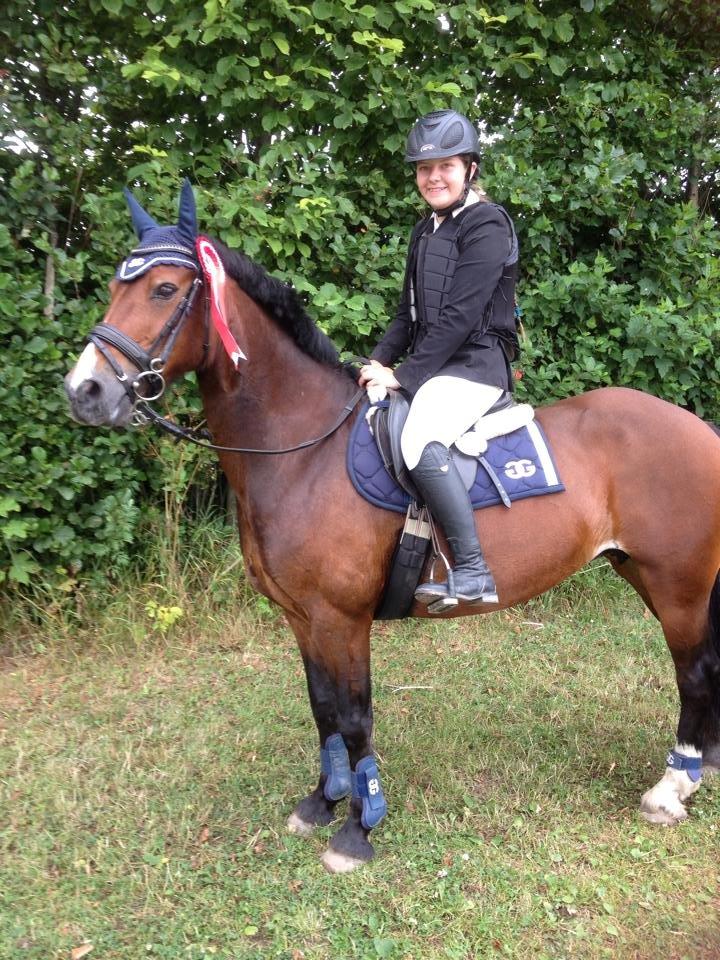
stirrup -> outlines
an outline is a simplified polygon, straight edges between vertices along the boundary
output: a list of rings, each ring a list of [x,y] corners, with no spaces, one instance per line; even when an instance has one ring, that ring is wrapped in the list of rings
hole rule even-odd
[[[449,594],[446,585],[432,580],[420,585],[415,594],[415,600],[427,609],[431,613],[440,613],[453,608],[458,605],[459,601],[455,596]],[[438,588],[437,592],[423,595],[421,591],[423,586],[429,586],[435,584]]]
[[[422,598],[418,598],[416,590],[415,597],[416,601],[425,607],[429,614],[439,614],[458,607],[459,601],[455,595],[454,580],[452,568],[447,558],[440,548],[433,518],[428,511],[434,555],[430,571],[430,579],[425,583],[434,583],[434,565],[437,560],[441,559],[446,569],[447,581],[446,593],[438,595],[437,599],[425,603]]]
[[[446,592],[437,594],[434,597],[431,595],[427,597],[420,595],[416,592],[415,596],[416,602],[424,606],[428,613],[437,614],[453,609],[458,606],[459,602],[457,597]]]
[[[450,610],[459,605],[461,602],[472,608],[499,602],[498,598],[497,589],[488,589],[476,597],[471,598],[463,595],[459,595],[455,586],[453,569],[449,568],[447,572],[448,579],[445,593],[425,605],[429,613],[440,614]],[[422,599],[418,598],[416,593],[417,602],[423,603]],[[491,574],[489,576],[494,587],[494,581]]]
[[[450,611],[459,605],[459,601],[456,595],[454,580],[454,575],[451,567],[448,566],[447,573],[447,590],[445,595],[427,605],[427,612],[433,614],[440,614]]]
[[[460,604],[456,597],[447,595],[449,596],[442,597],[425,607],[428,613],[436,615],[444,613],[455,608]]]

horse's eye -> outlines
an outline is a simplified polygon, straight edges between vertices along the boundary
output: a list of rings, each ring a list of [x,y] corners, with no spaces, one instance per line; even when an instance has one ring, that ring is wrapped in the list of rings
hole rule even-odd
[[[174,283],[166,282],[158,285],[154,290],[152,296],[159,299],[169,299],[177,292],[178,288]]]

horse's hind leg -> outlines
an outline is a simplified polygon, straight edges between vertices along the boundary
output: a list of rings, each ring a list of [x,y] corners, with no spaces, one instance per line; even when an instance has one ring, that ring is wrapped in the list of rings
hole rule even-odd
[[[718,573],[710,598],[708,622],[708,670],[710,674],[710,682],[713,689],[710,709],[705,724],[703,747],[703,773],[720,773],[720,573]]]
[[[706,653],[702,651],[690,662],[676,662],[676,674],[680,700],[680,714],[675,747],[668,755],[665,773],[658,783],[645,793],[641,801],[641,813],[649,822],[673,825],[688,817],[685,802],[700,786],[705,727],[711,704],[712,686],[708,683]]]
[[[680,699],[680,714],[675,748],[669,753],[665,773],[659,782],[644,794],[641,803],[641,813],[648,821],[669,825],[676,824],[687,816],[685,802],[700,787],[703,761],[712,765],[720,759],[720,731],[718,712],[720,708],[720,674],[718,652],[713,640],[712,603],[710,617],[704,604],[678,606],[670,611],[665,604],[659,604],[660,617],[665,635],[673,656]],[[714,596],[719,589],[716,582]]]

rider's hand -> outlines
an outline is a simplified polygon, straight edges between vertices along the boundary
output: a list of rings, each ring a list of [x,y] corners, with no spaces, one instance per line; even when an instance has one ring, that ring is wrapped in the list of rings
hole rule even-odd
[[[361,368],[358,381],[360,386],[365,386],[366,384],[372,377],[377,368],[381,367],[381,364],[376,360],[370,359],[369,364],[365,365]]]
[[[370,387],[382,387],[386,389],[399,389],[401,385],[395,377],[391,368],[382,366],[378,361],[372,360],[369,364],[361,368],[359,382],[361,386]]]

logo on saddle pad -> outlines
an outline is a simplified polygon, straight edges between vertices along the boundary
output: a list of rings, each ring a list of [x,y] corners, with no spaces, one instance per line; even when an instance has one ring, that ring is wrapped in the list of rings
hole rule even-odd
[[[505,463],[504,468],[504,472],[507,477],[515,480],[533,476],[538,471],[535,465],[531,460],[525,459],[510,460]]]

